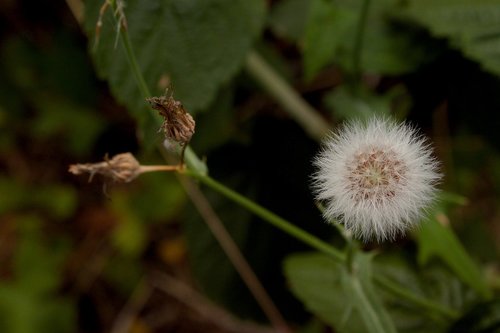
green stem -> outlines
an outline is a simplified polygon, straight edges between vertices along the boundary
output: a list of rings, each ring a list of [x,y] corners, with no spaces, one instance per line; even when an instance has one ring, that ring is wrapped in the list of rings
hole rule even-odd
[[[252,201],[236,192],[230,189],[208,176],[186,171],[187,175],[199,180],[201,182],[239,204],[271,224],[288,234],[298,239],[316,249],[319,251],[329,255],[336,260],[342,262],[346,260],[345,255],[340,251],[331,246],[327,243],[312,235],[275,214]]]
[[[247,57],[245,67],[248,73],[258,82],[262,85],[265,89],[282,107],[293,118],[297,121],[311,137],[319,141],[324,138],[330,127],[326,121],[278,74],[256,51],[251,51]]]
[[[146,83],[144,77],[136,59],[135,54],[133,50],[129,35],[127,30],[122,29],[120,35],[121,40],[125,50],[127,57],[127,59],[131,67],[132,71],[137,83],[140,90],[144,98],[148,98],[152,96]],[[157,114],[151,109],[152,114],[154,114],[156,119]]]

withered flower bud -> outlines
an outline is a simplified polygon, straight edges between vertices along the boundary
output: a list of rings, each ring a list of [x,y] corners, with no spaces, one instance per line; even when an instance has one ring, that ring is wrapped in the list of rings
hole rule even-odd
[[[184,146],[188,144],[195,131],[195,122],[191,115],[186,111],[181,102],[175,100],[170,93],[167,97],[167,93],[165,96],[148,98],[146,100],[150,103],[152,108],[159,111],[159,113],[164,119],[161,129],[164,131],[166,137],[175,141]]]
[[[90,182],[95,174],[99,174],[107,178],[111,178],[116,182],[129,182],[136,178],[142,171],[140,164],[131,153],[123,153],[114,156],[112,159],[108,159],[106,155],[104,162],[81,164],[74,164],[69,166],[69,172],[73,174],[78,175],[85,173],[90,173],[89,182]]]

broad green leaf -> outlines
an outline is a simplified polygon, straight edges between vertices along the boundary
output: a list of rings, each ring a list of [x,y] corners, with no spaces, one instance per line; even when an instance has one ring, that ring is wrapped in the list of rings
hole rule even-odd
[[[130,39],[146,83],[153,94],[163,94],[165,87],[160,85],[161,80],[171,82],[177,99],[183,102],[189,112],[195,113],[209,105],[221,85],[228,82],[240,69],[255,37],[259,32],[264,18],[264,2],[260,0],[253,1],[237,0],[142,1],[131,0],[126,2],[125,14],[127,18]],[[116,24],[111,16],[112,11],[108,10],[104,18],[99,43],[92,53],[97,70],[100,76],[108,81],[114,96],[145,124],[148,120],[147,107],[134,79],[133,73],[121,45],[115,47],[116,33]],[[104,1],[98,0],[86,1],[86,16],[85,27],[91,41],[92,46],[95,41],[94,34],[99,10]]]
[[[348,270],[345,264],[341,264],[322,254],[313,253],[293,255],[287,258],[284,264],[285,273],[293,293],[302,301],[308,309],[320,318],[334,327],[337,332],[396,332],[393,322],[385,310],[380,298],[373,288],[372,281],[372,270],[371,265],[372,255],[361,253],[356,254],[353,259],[352,272]]]
[[[422,222],[417,232],[417,236],[419,248],[418,260],[421,265],[428,263],[432,257],[437,257],[444,261],[460,278],[482,296],[489,299],[491,292],[486,284],[485,280],[478,267],[463,247],[450,228],[442,225],[438,220],[439,217],[447,217],[441,212],[437,211]]]
[[[465,56],[478,62],[488,71],[500,75],[500,19],[500,2],[496,0],[411,0],[406,10],[402,12],[402,19],[410,19],[425,27],[435,36],[447,38],[452,46],[462,51]]]

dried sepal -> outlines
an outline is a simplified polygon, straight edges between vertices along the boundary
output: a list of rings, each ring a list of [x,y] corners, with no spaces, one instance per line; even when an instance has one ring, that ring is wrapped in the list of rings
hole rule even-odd
[[[146,99],[150,104],[152,108],[159,111],[159,113],[163,118],[163,122],[161,128],[164,133],[166,138],[176,141],[182,146],[187,145],[195,131],[195,122],[191,115],[186,111],[181,102],[174,99],[168,92],[164,96],[148,98]]]

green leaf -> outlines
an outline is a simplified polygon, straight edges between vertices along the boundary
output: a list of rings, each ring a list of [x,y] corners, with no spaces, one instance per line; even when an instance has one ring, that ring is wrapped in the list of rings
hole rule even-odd
[[[285,273],[289,281],[292,291],[299,299],[303,301],[307,308],[323,320],[333,326],[337,332],[396,332],[393,322],[383,306],[380,298],[373,288],[371,263],[372,255],[362,253],[358,253],[353,257],[352,272],[343,264],[337,262],[322,254],[314,253],[294,255],[287,258],[284,264]]]
[[[190,144],[198,153],[202,155],[228,141],[236,132],[237,127],[235,123],[237,115],[233,110],[234,96],[234,91],[230,88],[226,88],[219,93],[215,101],[206,112],[199,114],[196,121],[196,135],[194,135]]]
[[[425,27],[435,36],[447,38],[452,46],[462,51],[465,56],[478,62],[488,71],[500,75],[500,22],[498,18],[500,14],[500,2],[493,0],[477,0],[473,1],[465,0],[411,0],[408,8],[400,13],[402,19],[410,19]]]
[[[436,212],[428,217],[425,221],[422,222],[417,232],[417,236],[419,248],[418,260],[421,265],[426,264],[433,257],[437,257],[444,261],[460,278],[477,292],[485,298],[491,297],[491,293],[479,268],[463,247],[460,242],[450,228],[442,225],[438,220],[438,216],[444,216],[444,213]]]
[[[354,46],[358,29],[362,5],[364,0],[349,1],[343,0],[336,1],[320,0],[313,0],[311,5],[304,37],[304,63],[306,79],[312,78],[320,69],[329,64],[335,63],[340,65],[347,70],[353,70]],[[398,1],[392,0],[370,1],[368,8],[368,14],[366,19],[361,52],[361,69],[366,72],[391,75],[397,75],[407,73],[413,70],[431,55],[424,45],[414,43],[412,33],[392,26],[388,13],[398,8]]]
[[[357,16],[355,12],[343,9],[336,5],[333,1],[319,0],[313,0],[310,6],[304,37],[304,47],[303,52],[305,76],[307,80],[311,79],[325,66],[332,63],[336,51],[347,34],[349,29],[353,29],[355,25]]]
[[[160,80],[172,82],[176,99],[181,100],[189,112],[195,113],[209,105],[221,85],[229,81],[241,67],[254,39],[261,29],[264,15],[264,1],[228,0],[145,1],[131,0],[126,2],[125,14],[127,18],[129,35],[141,70],[148,86],[154,95],[162,94],[165,87],[160,87]],[[116,33],[116,24],[111,16],[112,10],[108,10],[104,18],[99,43],[92,54],[99,75],[108,80],[113,94],[122,103],[145,124],[147,115],[146,105],[135,81],[122,47],[115,47]],[[86,1],[85,27],[94,44],[94,34],[99,10],[103,2],[99,0]]]
[[[407,292],[425,301],[430,301],[451,313],[458,313],[477,301],[478,295],[467,286],[452,272],[441,265],[428,265],[420,269],[414,265],[413,258],[407,258],[399,251],[395,253],[383,253],[376,256],[374,260],[374,273],[377,277],[390,281]],[[425,309],[406,299],[389,292],[384,288],[378,288],[386,306],[399,332],[412,333],[428,332],[433,333],[445,333],[450,324],[449,316],[445,317],[434,309]]]

